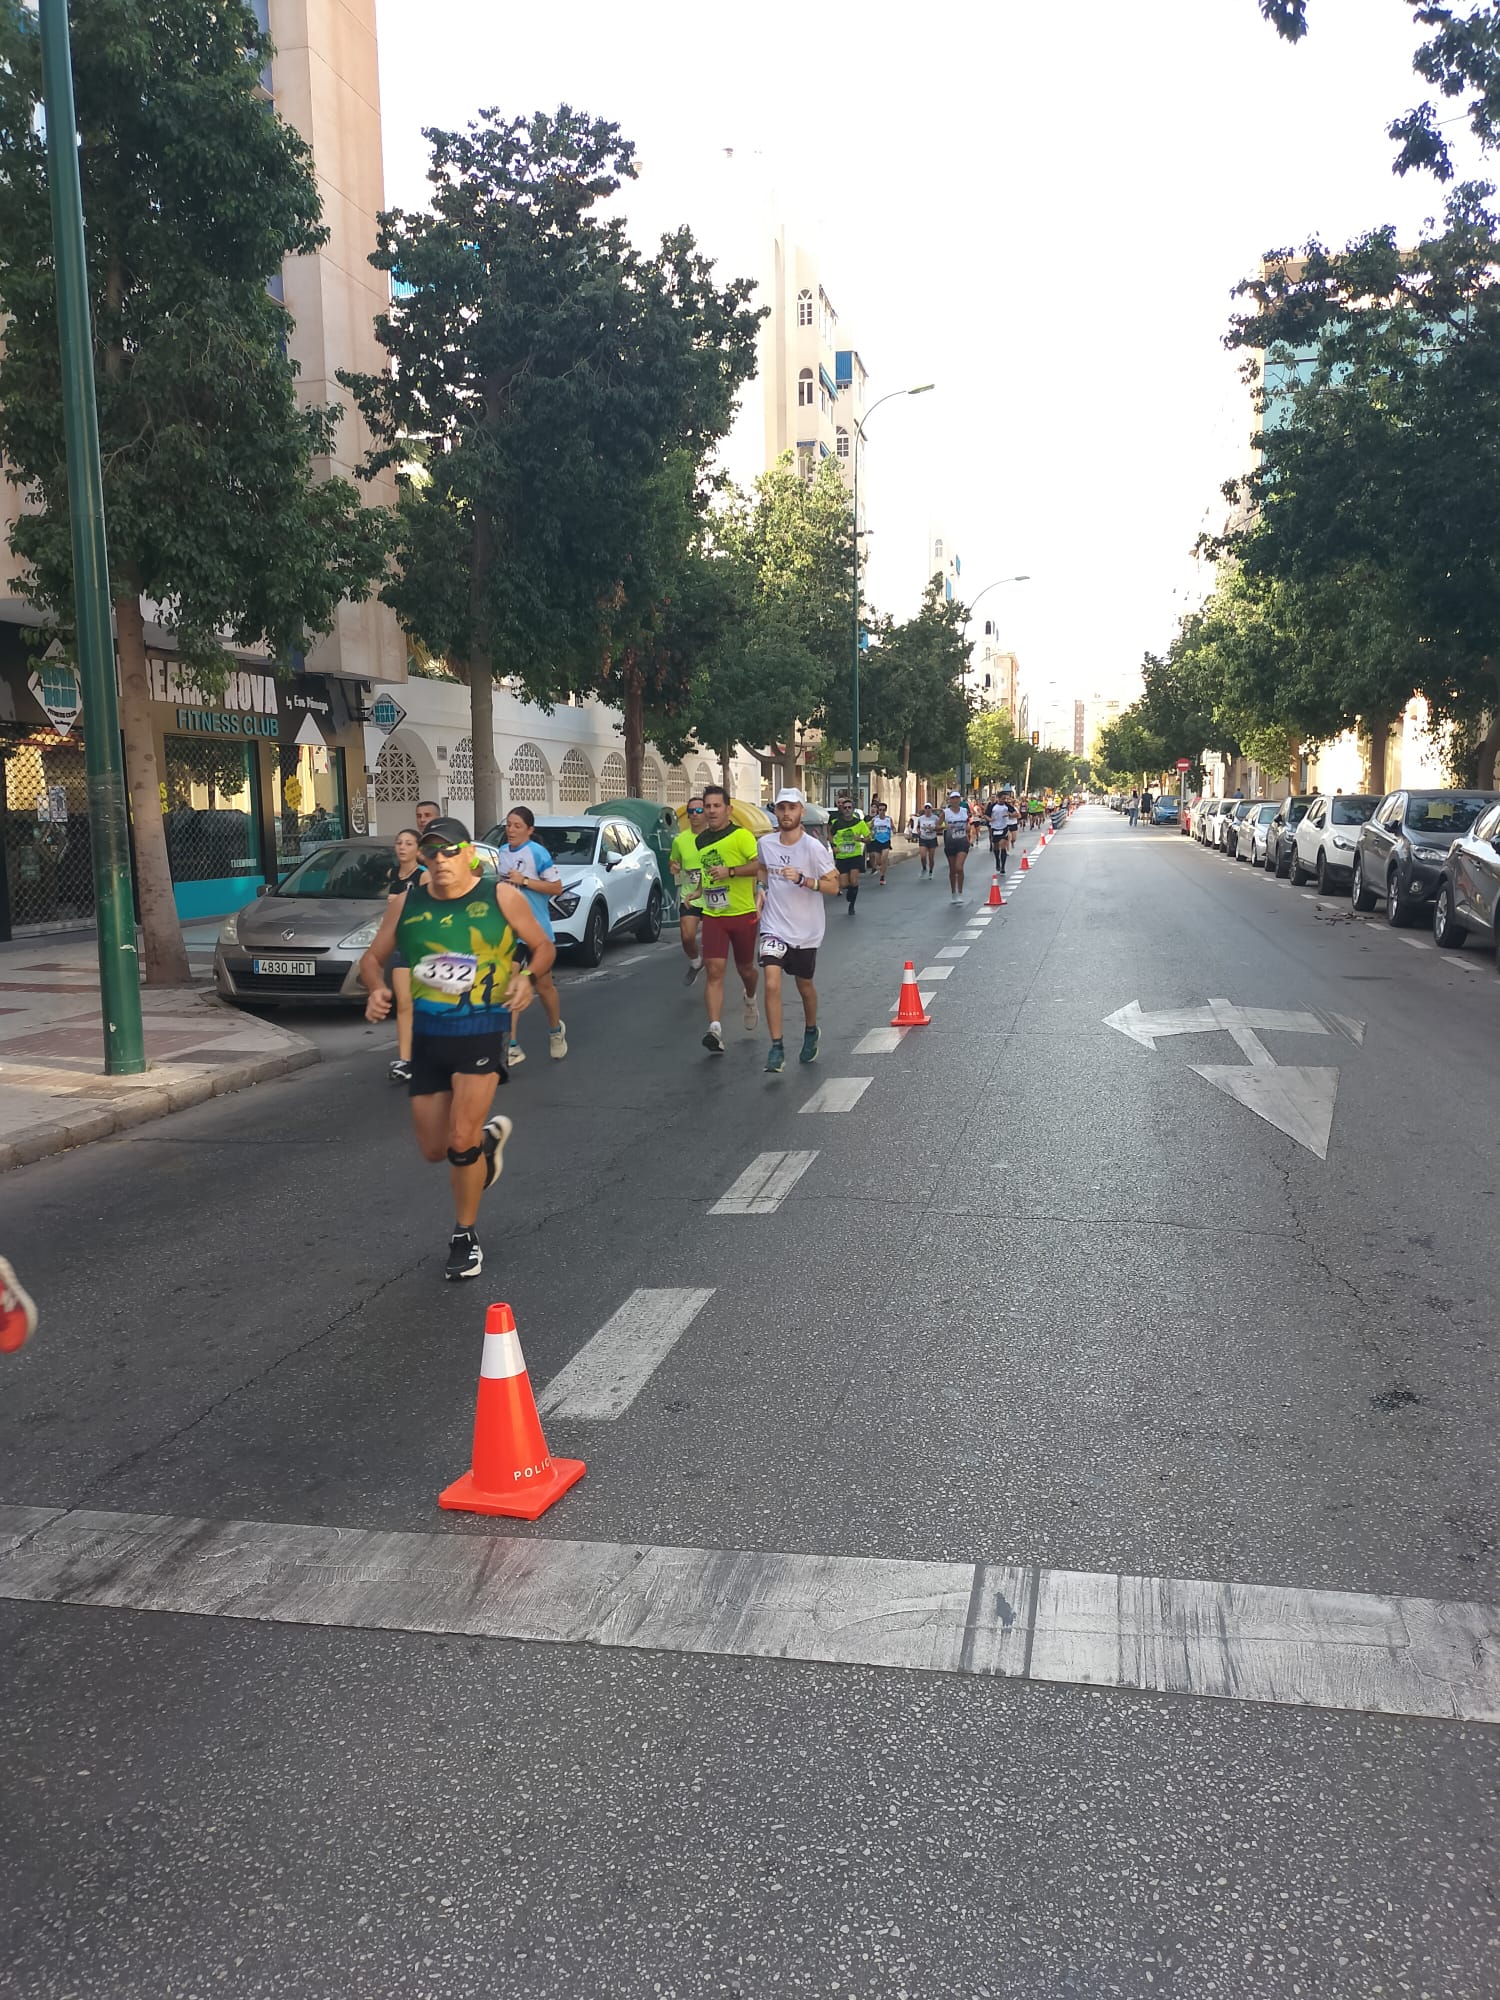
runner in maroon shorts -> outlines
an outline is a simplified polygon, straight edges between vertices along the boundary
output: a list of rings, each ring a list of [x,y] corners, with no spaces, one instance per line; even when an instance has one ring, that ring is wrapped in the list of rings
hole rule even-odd
[[[760,867],[756,837],[731,821],[727,791],[720,784],[703,787],[704,818],[695,835],[702,870],[701,911],[701,949],[706,971],[705,990],[709,1026],[702,1043],[713,1055],[725,1054],[722,1013],[728,954],[732,948],[745,995],[743,1019],[746,1030],[752,1032],[758,1027],[756,942],[758,930],[757,883]]]

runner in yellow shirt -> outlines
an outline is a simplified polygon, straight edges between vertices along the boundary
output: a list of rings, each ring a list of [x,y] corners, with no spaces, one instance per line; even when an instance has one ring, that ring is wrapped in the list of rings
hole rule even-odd
[[[704,969],[699,941],[702,879],[696,844],[697,831],[704,826],[704,802],[700,793],[687,800],[687,825],[674,837],[668,865],[679,890],[679,932],[688,967],[684,983],[690,986]]]
[[[717,784],[703,788],[704,815],[694,839],[701,872],[702,954],[706,969],[705,996],[709,1020],[702,1044],[714,1055],[725,1054],[721,1017],[728,955],[732,946],[744,993],[743,1023],[750,1033],[758,1027],[756,939],[758,930],[757,895],[759,869],[758,846],[754,836],[731,821],[727,791]]]

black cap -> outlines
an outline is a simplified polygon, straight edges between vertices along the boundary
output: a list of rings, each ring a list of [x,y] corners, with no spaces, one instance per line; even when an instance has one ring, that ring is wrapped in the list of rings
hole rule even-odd
[[[471,836],[467,827],[460,820],[450,817],[440,817],[430,822],[419,838],[419,849],[430,845],[441,846],[470,841]]]

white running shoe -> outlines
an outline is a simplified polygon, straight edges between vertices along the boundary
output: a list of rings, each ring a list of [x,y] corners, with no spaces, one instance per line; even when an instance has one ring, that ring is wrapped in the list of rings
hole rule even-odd
[[[511,1068],[518,1067],[527,1060],[525,1053],[517,1043],[512,1042],[508,1051],[507,1066]]]
[[[759,1012],[756,999],[752,996],[745,998],[743,1012],[743,1024],[747,1031],[754,1031],[759,1025]]]
[[[552,1059],[559,1060],[565,1058],[568,1052],[568,1045],[566,1035],[566,1023],[560,1020],[558,1026],[549,1032],[549,1052]]]
[[[506,1114],[496,1113],[486,1122],[482,1132],[482,1144],[486,1164],[485,1189],[491,1188],[503,1172],[503,1151],[513,1129],[513,1122]]]

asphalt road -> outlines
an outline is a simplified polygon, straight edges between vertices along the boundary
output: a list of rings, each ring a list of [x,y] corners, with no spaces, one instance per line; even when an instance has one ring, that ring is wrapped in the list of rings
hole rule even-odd
[[[1182,1579],[1487,1606],[1496,1604],[1495,1245],[1499,982],[1489,958],[1459,955],[1097,810],[1076,817],[978,937],[954,943],[989,880],[976,855],[965,913],[907,864],[828,919],[821,1064],[774,1079],[730,1008],[727,1059],[709,1059],[674,947],[627,948],[565,986],[570,1058],[550,1065],[534,1022],[507,1100],[517,1131],[481,1226],[488,1266],[478,1287],[444,1287],[445,1179],[415,1156],[384,1030],[322,1016],[323,1066],[6,1177],[4,1237],[42,1305],[43,1329],[3,1376],[0,1504],[425,1536],[659,1550],[781,1551],[809,1575],[833,1557]],[[177,1599],[122,1588],[114,1607],[0,1601],[0,1828],[9,1990],[23,1996],[763,1994],[1491,1996],[1498,1989],[1496,1730],[1386,1700],[1365,1680],[1314,1704],[880,1667],[851,1619],[837,1657],[796,1641],[542,1643],[412,1611],[377,1593],[349,1620],[315,1590],[287,1622],[129,1607]],[[610,1420],[549,1416],[548,1445],[588,1460],[585,1480],[533,1528],[438,1513],[435,1493],[466,1467],[484,1303],[509,1300],[540,1390],[637,1291],[710,1293]],[[892,1013],[903,958],[934,967],[932,1022],[883,1052],[853,1053]],[[759,1155],[813,1153],[774,1214],[713,1212]],[[1326,1157],[1240,1102],[1238,1066],[1305,1140],[1332,1098]],[[801,1112],[820,1085],[869,1079],[847,1112]],[[1135,1003],[1163,1028],[1153,1049],[1109,1021]]]

